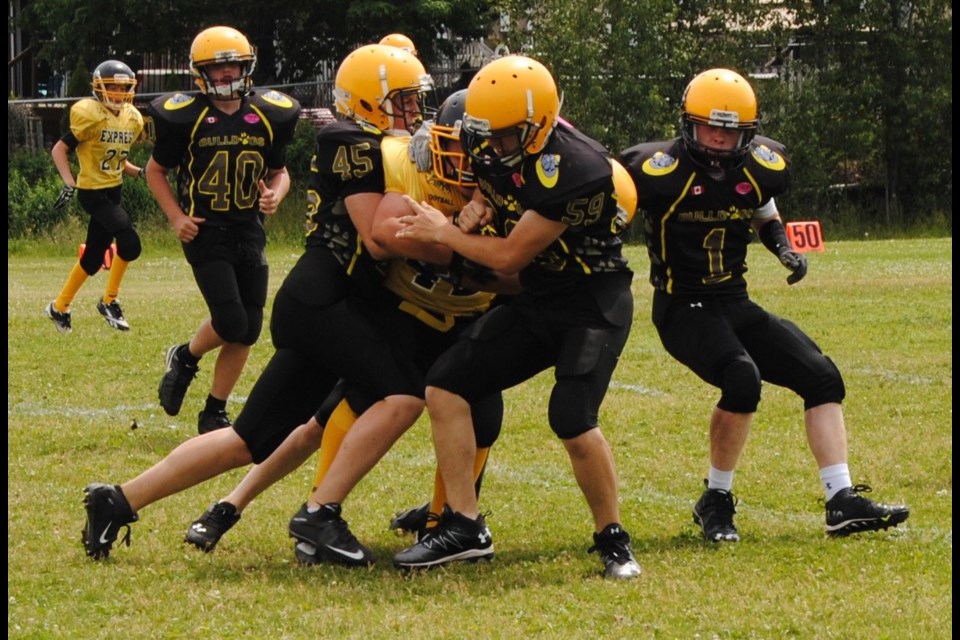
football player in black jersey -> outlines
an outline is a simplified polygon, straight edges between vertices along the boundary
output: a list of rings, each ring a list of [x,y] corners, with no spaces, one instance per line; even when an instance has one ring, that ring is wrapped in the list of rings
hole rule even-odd
[[[590,508],[595,524],[593,551],[601,553],[606,578],[634,579],[641,571],[632,553],[629,536],[620,523],[616,470],[612,452],[599,427],[599,408],[631,326],[633,299],[630,289],[632,274],[621,251],[626,215],[617,205],[610,156],[601,145],[558,120],[560,101],[554,78],[541,63],[523,56],[507,56],[489,63],[478,72],[468,87],[461,137],[490,213],[489,222],[498,232],[496,237],[464,233],[431,205],[408,200],[415,213],[401,218],[401,237],[443,244],[466,258],[503,273],[517,273],[524,290],[480,319],[429,369],[426,396],[438,461],[448,498],[441,520],[412,546],[395,555],[394,564],[401,568],[424,568],[455,561],[493,558],[493,542],[478,504],[471,474],[476,446],[470,403],[497,391],[512,387],[553,366],[556,382],[550,397],[549,424],[566,448],[578,483]]]
[[[380,142],[385,192],[374,213],[369,242],[378,244],[378,251],[395,257],[383,263],[384,279],[379,287],[365,292],[373,321],[389,325],[384,328],[397,355],[417,368],[419,385],[432,362],[453,342],[459,333],[489,308],[494,295],[481,289],[475,278],[482,272],[460,260],[450,268],[451,254],[448,248],[396,238],[397,217],[411,212],[401,194],[432,202],[452,216],[470,200],[476,186],[458,142],[450,133],[459,125],[463,111],[462,95],[454,94],[441,105],[433,132],[438,139],[446,130],[448,139],[437,143],[437,153],[444,161],[428,172],[418,172],[408,153],[409,136],[385,136]],[[267,460],[250,470],[240,485],[191,525],[186,539],[209,552],[233,522],[217,517],[216,509],[240,514],[258,494],[294,469],[320,445],[321,460],[309,498],[291,522],[290,533],[296,540],[295,555],[303,564],[335,563],[361,567],[374,562],[374,554],[354,537],[341,515],[341,502],[410,425],[381,411],[378,419],[367,408],[378,405],[364,393],[364,385],[348,379],[327,400],[311,420],[297,428]],[[498,392],[474,402],[470,409],[478,428],[474,474],[477,492],[488,450],[500,433],[503,400]],[[516,292],[515,279],[495,280],[495,274],[484,272],[483,287]],[[367,360],[367,377],[376,377],[391,361],[382,355],[376,360]],[[416,530],[427,527],[429,504],[422,508]],[[438,478],[435,485],[435,500],[445,501],[444,488]]]
[[[277,91],[252,91],[252,76],[256,61],[256,51],[243,34],[227,26],[215,26],[198,33],[190,49],[191,69],[200,93],[177,93],[158,97],[149,107],[156,127],[156,144],[146,172],[150,188],[174,230],[211,314],[188,343],[172,346],[166,351],[166,370],[159,387],[160,404],[168,415],[178,414],[201,357],[219,347],[210,394],[198,417],[198,433],[231,426],[225,405],[261,332],[268,281],[263,216],[274,214],[290,188],[290,179],[285,164],[285,148],[292,139],[301,106],[294,99]],[[177,190],[176,194],[167,178],[168,171],[176,171]]]
[[[793,323],[769,313],[749,299],[745,280],[747,248],[754,233],[789,271],[788,284],[799,282],[807,272],[807,258],[793,250],[773,199],[788,187],[789,163],[782,144],[757,135],[760,120],[756,96],[747,79],[730,69],[710,69],[696,76],[687,86],[682,101],[681,136],[668,141],[639,144],[624,151],[620,157],[637,186],[650,262],[650,281],[654,288],[652,318],[666,351],[705,381],[719,388],[721,395],[710,419],[710,468],[703,493],[692,512],[706,539],[717,542],[740,540],[733,519],[736,501],[731,491],[735,467],[742,452],[761,396],[761,380],[788,388],[803,398],[807,440],[817,462],[826,498],[826,532],[835,536],[896,526],[910,515],[907,507],[880,505],[858,494],[870,490],[866,485],[853,485],[848,467],[847,438],[841,404],[845,394],[844,382],[835,364]]]
[[[96,559],[107,557],[121,528],[137,520],[137,511],[158,500],[240,466],[264,461],[296,427],[308,421],[340,377],[355,380],[366,398],[379,399],[364,418],[389,422],[401,433],[418,418],[423,406],[423,381],[413,362],[396,358],[390,341],[360,292],[371,287],[378,290],[382,277],[377,261],[387,255],[358,233],[358,226],[369,235],[374,211],[385,193],[380,141],[390,132],[407,134],[420,122],[424,94],[433,84],[418,59],[395,47],[371,45],[354,50],[340,66],[335,83],[336,107],[343,119],[320,130],[309,179],[306,248],[282,284],[274,300],[270,330],[276,352],[261,373],[234,425],[197,436],[183,443],[159,463],[123,485],[90,484],[87,488],[88,533],[84,540],[87,554]],[[232,504],[216,503],[201,517],[203,528],[217,523],[223,532],[240,518]],[[201,225],[182,219],[177,232],[195,233]],[[332,418],[356,419],[347,405]],[[210,538],[192,540],[188,531],[188,541],[212,549]]]

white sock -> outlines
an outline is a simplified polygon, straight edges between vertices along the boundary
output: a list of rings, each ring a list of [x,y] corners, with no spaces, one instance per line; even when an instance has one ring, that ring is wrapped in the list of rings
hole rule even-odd
[[[819,473],[824,489],[827,502],[841,490],[852,486],[849,470],[847,464],[836,464],[819,469]]]
[[[716,489],[723,490],[728,492],[731,491],[734,473],[735,470],[723,471],[717,469],[711,466],[708,473],[708,489]]]

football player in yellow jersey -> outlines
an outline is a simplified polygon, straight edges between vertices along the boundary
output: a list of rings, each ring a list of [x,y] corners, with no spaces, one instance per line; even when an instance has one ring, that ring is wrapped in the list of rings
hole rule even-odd
[[[378,317],[390,317],[398,351],[408,356],[422,373],[456,338],[461,331],[489,307],[494,294],[479,292],[475,276],[481,273],[458,259],[453,273],[436,262],[450,262],[450,252],[397,238],[395,217],[411,212],[402,197],[406,193],[436,204],[452,215],[469,204],[474,185],[456,135],[447,136],[458,148],[447,153],[437,172],[418,173],[408,154],[409,137],[387,137],[381,140],[385,193],[376,210],[367,243],[374,243],[381,252],[395,256],[384,267],[386,275],[380,294]],[[374,562],[374,553],[357,541],[340,515],[340,503],[406,429],[397,429],[383,422],[353,423],[371,402],[347,382],[345,395],[350,402],[337,405],[336,391],[311,420],[297,428],[269,458],[250,471],[238,487],[217,505],[230,504],[231,518],[216,517],[216,505],[192,525],[186,540],[210,552],[223,534],[239,519],[239,514],[262,491],[295,468],[320,446],[322,459],[312,495],[291,522],[290,533],[297,541],[296,556],[304,564],[329,562],[359,567]],[[499,435],[503,402],[499,393],[478,400],[473,407],[478,430],[475,478],[479,480],[489,448]],[[457,104],[462,118],[463,92],[449,97],[438,113],[436,133],[454,128],[443,126],[445,107]],[[516,283],[498,281],[502,291],[516,292]],[[446,494],[438,482],[435,499],[442,506]],[[423,506],[421,517],[425,522],[428,508]]]
[[[64,185],[54,205],[55,210],[64,207],[76,192],[81,206],[90,216],[84,250],[71,271],[58,297],[47,305],[45,312],[60,332],[69,333],[72,329],[71,305],[76,294],[87,279],[101,269],[105,252],[116,242],[116,256],[112,258],[105,291],[96,308],[111,327],[123,331],[130,329],[117,298],[121,283],[129,263],[138,258],[141,252],[141,242],[129,215],[121,206],[121,185],[123,175],[142,176],[142,169],[127,160],[132,145],[140,137],[144,125],[142,116],[132,104],[137,81],[130,67],[120,61],[108,60],[98,65],[93,73],[92,85],[94,98],[81,99],[70,108],[70,128],[50,151]],[[80,168],[77,177],[73,176],[68,156],[72,150],[76,153]]]

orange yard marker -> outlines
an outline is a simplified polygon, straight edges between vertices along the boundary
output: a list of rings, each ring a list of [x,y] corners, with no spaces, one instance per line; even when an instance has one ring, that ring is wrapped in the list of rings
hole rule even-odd
[[[825,252],[821,227],[819,221],[805,221],[803,222],[790,222],[786,223],[786,232],[795,251],[799,253],[816,252]]]

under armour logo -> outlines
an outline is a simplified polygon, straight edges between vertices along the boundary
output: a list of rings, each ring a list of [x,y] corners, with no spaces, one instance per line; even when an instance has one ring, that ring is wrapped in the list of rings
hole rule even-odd
[[[690,308],[703,308],[703,306],[701,302],[697,302],[693,303],[690,303]]]
[[[479,539],[482,544],[486,544],[490,538],[492,536],[491,535],[488,529],[486,529],[478,535]]]

